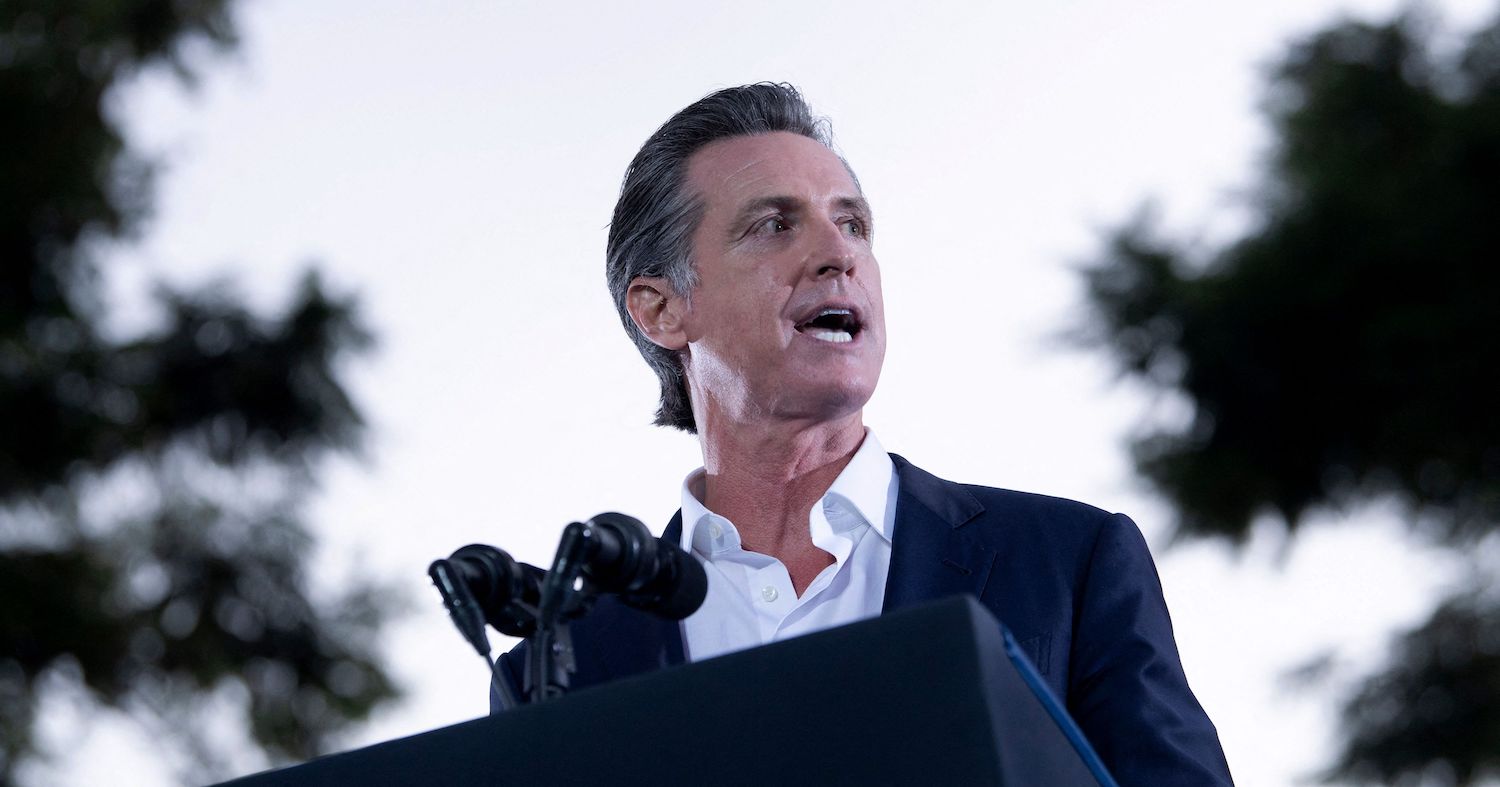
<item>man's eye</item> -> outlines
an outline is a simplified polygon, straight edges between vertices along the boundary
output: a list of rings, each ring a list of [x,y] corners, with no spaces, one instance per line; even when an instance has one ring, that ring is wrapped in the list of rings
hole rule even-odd
[[[851,219],[845,222],[846,231],[850,234],[859,237],[865,237],[867,234],[867,228],[864,222],[858,219]]]
[[[776,216],[765,219],[762,223],[760,228],[763,232],[780,233],[789,230],[790,226],[783,217]]]

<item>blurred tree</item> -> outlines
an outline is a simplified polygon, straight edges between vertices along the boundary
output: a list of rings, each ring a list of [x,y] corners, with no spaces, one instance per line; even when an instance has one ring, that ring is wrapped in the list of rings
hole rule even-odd
[[[178,743],[191,779],[222,777],[224,745],[206,733],[210,707],[243,706],[250,735],[273,759],[304,758],[323,752],[334,734],[396,692],[373,652],[384,604],[377,589],[362,586],[337,599],[314,603],[306,571],[310,540],[297,512],[319,455],[356,448],[363,422],[334,374],[337,361],[369,343],[349,301],[330,297],[310,274],[282,316],[253,316],[222,291],[159,292],[165,318],[151,334],[121,340],[105,328],[96,251],[103,241],[129,237],[149,209],[149,166],[130,154],[103,104],[111,88],[148,67],[168,66],[191,78],[183,49],[193,41],[226,47],[235,40],[225,0],[2,0],[0,9],[0,417],[0,785],[15,782],[21,760],[38,754],[36,712],[46,686],[66,686],[153,725],[153,735]]]
[[[1114,234],[1102,260],[1085,271],[1092,318],[1086,337],[1111,352],[1124,370],[1192,402],[1191,423],[1182,430],[1158,429],[1137,439],[1132,448],[1138,471],[1176,506],[1178,536],[1247,540],[1256,516],[1274,511],[1293,535],[1308,511],[1344,509],[1364,499],[1393,498],[1404,504],[1416,533],[1472,555],[1500,537],[1500,230],[1500,21],[1478,32],[1455,52],[1438,52],[1430,26],[1412,15],[1385,25],[1343,23],[1296,44],[1273,73],[1267,106],[1278,140],[1254,207],[1254,224],[1240,239],[1209,250],[1162,238],[1147,213]],[[1441,604],[1428,622],[1400,636],[1383,671],[1367,678],[1343,707],[1343,748],[1325,777],[1331,781],[1470,783],[1500,772],[1500,597],[1484,579]]]

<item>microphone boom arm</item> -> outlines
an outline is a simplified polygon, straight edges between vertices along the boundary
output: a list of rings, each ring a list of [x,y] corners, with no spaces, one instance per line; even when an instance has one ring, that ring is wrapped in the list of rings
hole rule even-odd
[[[559,696],[568,690],[572,673],[576,668],[568,624],[561,613],[575,604],[590,538],[587,524],[573,522],[565,528],[552,564],[542,584],[538,609],[536,631],[528,640],[528,662],[525,682],[529,701],[535,703]]]

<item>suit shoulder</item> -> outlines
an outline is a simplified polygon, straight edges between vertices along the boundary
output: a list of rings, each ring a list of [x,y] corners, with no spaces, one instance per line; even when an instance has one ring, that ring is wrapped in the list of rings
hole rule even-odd
[[[1112,513],[1092,505],[1071,499],[1035,493],[965,484],[964,488],[985,506],[985,512],[981,519],[990,526],[1006,530],[1023,539],[1040,539],[1054,550],[1067,547],[1089,553],[1101,538],[1110,539],[1110,531],[1123,526],[1139,532],[1132,520],[1123,515]]]
[[[939,478],[916,467],[902,457],[893,455],[904,494],[908,493],[945,517],[950,524],[975,527],[1011,538],[1042,539],[1058,547],[1069,540],[1079,545],[1092,544],[1102,531],[1122,525],[1138,531],[1129,518],[1079,501],[1060,497],[981,485],[954,482]]]
[[[1036,493],[971,484],[958,484],[992,511],[1002,511],[1009,514],[1051,520],[1068,520],[1096,524],[1112,516],[1111,512],[1089,504],[1072,499]]]

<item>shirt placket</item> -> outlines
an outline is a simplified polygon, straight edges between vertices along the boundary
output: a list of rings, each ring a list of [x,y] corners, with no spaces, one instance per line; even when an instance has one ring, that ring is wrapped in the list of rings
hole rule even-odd
[[[775,639],[782,622],[797,605],[798,601],[787,569],[779,560],[768,560],[765,564],[751,571],[749,593],[755,608],[761,643],[767,643]]]

